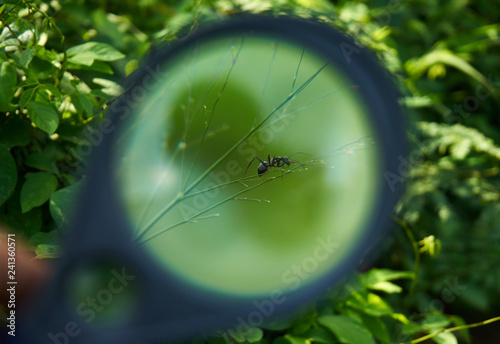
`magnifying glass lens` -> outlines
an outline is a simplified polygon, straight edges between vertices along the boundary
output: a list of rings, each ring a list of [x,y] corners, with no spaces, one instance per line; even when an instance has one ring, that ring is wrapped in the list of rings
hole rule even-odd
[[[158,63],[147,68],[144,77],[132,86],[129,93],[130,107],[114,148],[115,179],[137,244],[146,249],[164,269],[165,273],[173,275],[195,288],[231,296],[260,297],[276,289],[288,292],[310,284],[341,266],[364,238],[377,198],[378,186],[381,179],[380,155],[369,106],[360,92],[361,86],[330,57],[304,42],[297,42],[281,34],[250,32],[229,32],[210,39],[192,41]]]

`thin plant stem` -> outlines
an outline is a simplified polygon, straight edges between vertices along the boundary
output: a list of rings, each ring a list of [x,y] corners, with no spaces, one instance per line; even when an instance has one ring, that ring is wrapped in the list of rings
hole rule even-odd
[[[295,91],[291,94],[277,107],[256,126],[249,130],[250,131],[239,140],[227,151],[220,157],[208,168],[204,172],[185,190],[185,194],[189,193],[193,189],[222,161],[238,147],[242,143],[247,140],[250,136],[257,132],[270,118],[306,87],[307,87],[312,80],[329,64],[326,63],[314,74]]]
[[[405,221],[399,218],[394,216],[393,220],[401,226],[404,230],[412,246],[415,258],[414,275],[412,281],[404,307],[405,313],[409,308],[413,299],[414,294],[418,277],[419,267],[420,269],[421,254],[419,250],[419,246],[417,241],[416,241],[412,231],[408,225]]]
[[[352,82],[348,82],[343,85],[335,90],[322,96],[307,104],[299,108],[293,110],[289,112],[284,113],[280,116],[266,125],[265,127],[269,127],[269,126],[273,125],[279,121],[282,120],[288,116],[303,110],[309,107],[317,102],[322,100],[325,98],[335,94],[350,86],[352,86]]]
[[[442,329],[432,333],[416,339],[411,341],[412,342],[400,343],[403,344],[414,344],[422,342],[426,340],[434,337],[442,333],[448,333],[471,328],[483,326],[499,321],[500,321],[500,316],[499,316],[492,318],[479,322],[471,324],[463,325],[450,328]]]
[[[294,92],[287,96],[285,100],[268,115],[256,126],[252,128],[239,140],[229,149],[223,154],[204,171],[192,184],[185,188],[183,192],[181,192],[158,213],[138,235],[137,240],[140,240],[159,220],[166,213],[174,206],[184,199],[186,195],[190,193],[202,180],[206,178],[213,169],[236,149],[241,144],[263,127],[266,122],[276,113],[305,88],[328,66],[329,62],[327,62],[320,68]]]
[[[256,115],[254,120],[253,127],[257,123],[259,114],[261,109],[263,99],[265,94],[267,90],[267,87],[271,73],[272,67],[273,66],[277,51],[279,42],[277,42],[274,47],[272,56],[269,65],[267,74],[262,93],[260,99]]]
[[[291,91],[289,92],[293,92],[297,78],[300,68],[304,55],[305,51],[305,48],[303,48],[299,62],[297,66],[296,72],[295,72],[292,84]]]
[[[232,63],[225,80],[221,89],[218,93],[217,97],[215,101],[209,118],[206,124],[204,133],[203,134],[199,145],[196,151],[193,159],[191,165],[188,175],[185,182],[184,188],[185,190],[189,181],[191,174],[194,169],[194,165],[207,133],[214,115],[217,105],[226,87],[231,74],[236,64],[237,59],[240,53],[244,43],[244,37],[243,37],[239,48],[235,57],[233,57]],[[186,191],[183,192],[186,193]]]
[[[143,231],[142,235],[136,239],[142,244],[174,228],[186,223],[191,223],[195,220],[202,219],[198,217],[231,200],[250,200],[248,199],[239,199],[237,197],[264,184],[279,178],[282,178],[286,175],[299,171],[299,169],[313,162],[319,158],[315,157],[302,163],[297,163],[297,165],[285,172],[282,171],[282,174],[263,181],[251,187],[248,187],[243,190],[236,193],[184,220],[178,222],[168,227],[141,241],[140,240],[145,233],[145,231]],[[213,190],[213,189],[240,182],[243,180],[248,180],[259,176],[255,175],[231,181],[208,188],[203,190],[188,194],[184,194],[182,200]],[[367,146],[359,146],[359,142],[364,140],[367,138],[362,138],[340,147],[327,153],[320,155],[322,157],[328,154],[332,155],[336,152],[342,152],[345,147],[353,146],[357,150],[369,147]],[[182,201],[177,198],[173,202],[179,202]],[[260,200],[252,200],[255,201],[262,201]]]
[[[273,176],[273,178],[265,180],[253,186],[249,187],[230,196],[201,211],[185,220],[180,221],[168,227],[141,241],[140,243],[143,244],[173,228],[186,223],[191,223],[195,219],[199,219],[199,216],[202,215],[231,200],[237,200],[236,197],[259,187],[278,178]],[[303,166],[303,163],[283,173],[281,176],[284,176]]]

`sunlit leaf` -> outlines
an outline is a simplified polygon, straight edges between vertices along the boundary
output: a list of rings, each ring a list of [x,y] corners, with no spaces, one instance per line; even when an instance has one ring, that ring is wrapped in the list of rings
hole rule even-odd
[[[99,78],[94,78],[92,81],[96,84],[104,87],[100,90],[103,90],[101,91],[110,96],[116,97],[121,95],[124,91],[122,87],[118,84],[110,80]]]
[[[439,344],[457,344],[458,342],[454,334],[452,333],[440,333],[432,338],[432,340]]]
[[[382,281],[380,282],[376,282],[372,284],[371,284],[367,287],[374,290],[382,291],[388,293],[401,293],[403,289],[399,286],[393,283],[386,281]]]
[[[59,118],[57,113],[53,106],[43,103],[35,101],[31,101],[28,103],[29,115],[32,121],[36,126],[50,135],[54,133],[58,126],[59,122]]]
[[[60,249],[59,245],[53,245],[41,244],[36,247],[35,251],[36,257],[37,259],[41,259],[58,258],[60,255]]]
[[[126,56],[111,46],[107,44],[98,42],[88,42],[70,48],[66,51],[69,57],[69,61],[76,64],[80,64],[90,66],[94,63],[94,60],[107,61],[113,61],[121,59]]]
[[[361,280],[364,285],[369,288],[377,290],[382,290],[388,292],[398,292],[400,291],[399,287],[391,283],[388,283],[388,281],[403,279],[413,279],[414,275],[413,272],[405,271],[398,271],[386,269],[378,269],[374,268],[369,271],[361,276]]]

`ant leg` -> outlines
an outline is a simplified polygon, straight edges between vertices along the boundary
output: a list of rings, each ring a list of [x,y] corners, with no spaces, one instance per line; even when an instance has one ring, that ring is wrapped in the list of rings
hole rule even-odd
[[[254,156],[248,165],[243,176],[240,179],[240,180],[244,178],[245,177],[248,170],[250,166],[255,159],[258,159],[259,160],[261,164],[265,164],[264,161],[261,160],[258,156]]]

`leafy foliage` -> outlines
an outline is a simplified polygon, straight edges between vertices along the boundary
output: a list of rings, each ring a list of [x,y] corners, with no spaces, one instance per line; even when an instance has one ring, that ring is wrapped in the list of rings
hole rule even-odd
[[[92,36],[78,38],[89,41],[66,48],[66,42],[78,36],[68,21],[55,21],[54,16],[65,15],[60,3],[54,2],[49,5],[40,1],[3,4],[0,8],[2,24],[0,36],[0,123],[2,198],[0,202],[2,209],[0,220],[28,237],[40,231],[46,232],[55,228],[54,222],[50,220],[49,207],[58,226],[62,224],[62,218],[66,217],[68,210],[57,201],[61,195],[68,192],[76,181],[74,172],[86,156],[78,153],[78,146],[86,143],[82,137],[83,129],[102,118],[98,110],[119,94],[119,89],[109,76],[124,76],[123,66],[112,65],[125,58],[124,54],[108,43],[91,40]],[[56,200],[48,206],[48,199]]]
[[[400,226],[377,265],[385,267],[356,275],[291,318],[278,320],[243,333],[233,330],[224,333],[227,340],[267,343],[380,343],[408,342],[422,335],[443,331],[431,338],[437,343],[471,342],[468,331],[443,332],[451,326],[464,326],[465,322],[460,316],[445,314],[452,312],[462,314],[466,320],[482,318],[500,308],[500,230],[498,222],[500,177],[500,117],[495,113],[499,105],[500,66],[498,46],[500,8],[485,0],[442,3],[434,0],[400,1],[338,1],[334,4],[323,0],[221,0],[176,2],[155,0],[143,1],[27,1],[3,1],[0,11],[0,220],[28,239],[38,258],[52,258],[58,255],[58,233],[67,220],[85,170],[86,147],[93,147],[92,126],[98,124],[107,106],[123,91],[118,84],[120,79],[132,73],[152,45],[177,38],[183,33],[194,30],[205,20],[218,20],[225,15],[237,12],[296,15],[304,17],[314,17],[339,27],[376,52],[399,84],[404,95],[402,102],[409,108],[415,124],[409,135],[414,145],[410,156],[401,163],[396,182],[406,182],[407,189],[396,210]],[[221,343],[221,337],[199,340]]]

